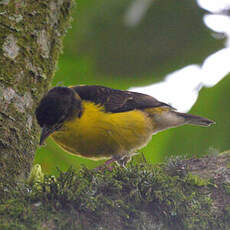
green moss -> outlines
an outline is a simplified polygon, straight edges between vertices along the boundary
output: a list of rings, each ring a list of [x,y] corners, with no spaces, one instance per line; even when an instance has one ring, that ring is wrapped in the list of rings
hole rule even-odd
[[[200,176],[191,174],[192,173],[188,173],[185,179],[187,183],[188,183],[194,186],[207,186],[211,184],[211,182],[209,180],[201,178]]]
[[[223,184],[225,192],[225,193],[230,196],[230,183],[225,183]]]
[[[230,163],[229,161],[226,165],[227,168],[230,168]]]
[[[3,17],[2,23],[5,25],[10,25],[12,29],[11,33],[13,33],[17,39],[17,43],[20,48],[20,53],[16,62],[10,61],[3,56],[1,62],[4,63],[4,68],[1,69],[0,75],[3,82],[9,86],[14,86],[17,81],[23,80],[23,84],[18,84],[18,92],[25,92],[25,88],[27,89],[34,85],[34,80],[39,78],[41,78],[40,83],[46,89],[56,69],[56,65],[59,55],[62,50],[62,38],[70,24],[71,17],[70,16],[70,11],[73,5],[73,1],[67,1],[56,11],[57,22],[54,27],[50,22],[51,18],[49,9],[49,5],[36,1],[26,2],[25,9],[20,16],[24,19],[17,23],[11,19],[13,17]],[[44,59],[41,55],[37,40],[38,34],[42,29],[47,33],[50,45],[49,50],[49,55],[48,59]],[[6,7],[2,9],[14,17],[16,15],[15,4],[13,2]],[[7,34],[9,34],[9,28],[3,28],[6,30],[1,34],[5,35],[0,38],[0,45],[2,45]],[[19,80],[18,76],[21,70],[26,76]],[[17,66],[17,68],[12,68],[12,65]],[[32,68],[29,70],[29,65]],[[17,31],[17,33],[13,32]]]
[[[225,218],[226,220],[230,221],[230,205],[229,205],[224,208]]]
[[[213,201],[210,195],[211,191],[207,192],[209,182],[191,174],[172,175],[165,169],[166,165],[151,166],[145,163],[136,165],[132,164],[126,169],[116,167],[111,171],[106,169],[98,172],[84,168],[77,173],[71,169],[64,173],[60,172],[58,177],[45,176],[43,180],[35,181],[41,186],[33,186],[33,184],[24,184],[12,186],[8,186],[8,190],[14,189],[10,196],[8,191],[4,196],[7,200],[2,198],[0,208],[0,226],[7,226],[9,230],[14,228],[29,229],[29,225],[36,229],[145,229],[154,229],[153,225],[157,223],[164,229],[177,230],[184,229],[226,229],[221,226],[223,220],[213,210]]]

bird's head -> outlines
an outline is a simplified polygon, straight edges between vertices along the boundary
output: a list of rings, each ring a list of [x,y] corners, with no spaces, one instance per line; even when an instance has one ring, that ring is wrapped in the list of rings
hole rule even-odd
[[[66,87],[54,87],[42,98],[35,112],[38,123],[42,129],[42,132],[40,138],[40,145],[42,145],[47,137],[54,132],[58,130],[62,127],[64,122],[72,119],[76,117],[80,117],[82,110],[81,99],[77,93],[73,89]]]

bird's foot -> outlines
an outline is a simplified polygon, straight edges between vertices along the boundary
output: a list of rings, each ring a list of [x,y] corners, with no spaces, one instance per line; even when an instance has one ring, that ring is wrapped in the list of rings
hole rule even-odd
[[[110,158],[112,159],[107,160],[104,164],[100,166],[95,168],[94,170],[97,171],[101,171],[107,169],[110,171],[112,171],[114,167],[115,166],[111,166],[111,164],[116,161],[118,160],[114,158]]]
[[[115,167],[110,165],[114,162],[118,163],[116,164],[121,167],[126,169],[126,164],[131,160],[131,156],[126,156],[119,159],[115,158],[112,158],[108,160],[102,165],[98,167],[97,167],[93,170],[97,171],[101,171],[107,169],[110,171],[112,171],[114,168]]]
[[[116,163],[121,167],[126,169],[126,167],[127,163],[131,160],[131,156],[126,156],[118,160],[116,160]]]

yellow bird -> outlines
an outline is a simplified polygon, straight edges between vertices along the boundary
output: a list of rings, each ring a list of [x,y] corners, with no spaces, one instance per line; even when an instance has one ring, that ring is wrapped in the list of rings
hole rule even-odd
[[[153,134],[166,129],[187,124],[202,126],[209,126],[215,122],[202,117],[184,113],[176,112],[174,108],[167,104],[159,101],[149,95],[128,91],[117,90],[102,86],[86,85],[87,86],[63,87],[55,87],[48,92],[41,100],[36,110],[36,116],[38,123],[42,129],[40,140],[40,145],[42,145],[47,137],[51,135],[55,142],[66,151],[75,155],[96,160],[103,159],[108,159],[105,164],[107,165],[115,161],[122,165],[127,163],[135,153],[135,151],[143,147],[150,141]]]

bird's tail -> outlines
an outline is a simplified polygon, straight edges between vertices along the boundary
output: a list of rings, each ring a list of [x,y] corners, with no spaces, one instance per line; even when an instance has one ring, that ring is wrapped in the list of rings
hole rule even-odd
[[[176,112],[179,116],[184,118],[185,120],[185,124],[188,124],[200,126],[209,126],[213,124],[215,124],[215,122],[206,118],[203,117],[190,114]]]

